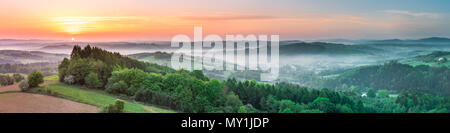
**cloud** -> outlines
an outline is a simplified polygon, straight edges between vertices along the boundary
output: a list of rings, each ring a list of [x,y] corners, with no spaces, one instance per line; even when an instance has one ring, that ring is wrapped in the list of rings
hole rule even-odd
[[[227,16],[221,15],[223,16],[190,16],[184,17],[182,18],[187,20],[202,21],[215,21],[232,20],[254,20],[271,19],[280,19],[277,17],[269,16],[265,16],[249,15],[245,16],[241,15],[225,15]]]
[[[268,16],[264,16],[250,15],[246,16],[240,15],[222,15],[220,16],[191,16],[183,17],[181,18],[185,20],[200,21],[223,21],[227,20],[231,21],[240,20],[261,20],[282,21],[294,21],[302,23],[313,23],[311,24],[318,23],[343,23],[362,24],[367,24],[369,23],[367,18],[352,16],[345,15],[345,16],[341,15],[337,15],[330,17],[315,17],[317,16],[311,17],[288,17]]]
[[[415,17],[424,17],[435,18],[439,18],[441,15],[437,13],[423,12],[412,12],[404,10],[386,10],[384,11],[385,13],[394,14],[403,15]]]
[[[99,22],[125,22],[129,21],[140,20],[141,18],[133,16],[129,16],[111,17],[102,17],[96,16],[98,17],[57,17],[52,19],[60,24],[76,25],[92,23]]]

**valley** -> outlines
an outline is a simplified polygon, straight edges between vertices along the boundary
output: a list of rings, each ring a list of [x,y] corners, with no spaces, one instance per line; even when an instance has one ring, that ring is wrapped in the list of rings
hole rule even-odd
[[[236,96],[242,101],[242,105],[233,108],[234,112],[242,109],[248,112],[346,112],[370,112],[428,112],[443,111],[445,105],[416,108],[398,100],[413,97],[415,99],[425,97],[437,97],[435,99],[446,99],[447,91],[448,61],[450,48],[444,38],[427,38],[416,40],[375,40],[355,41],[351,44],[337,44],[337,42],[313,42],[291,41],[280,42],[280,75],[278,80],[264,83],[287,89],[299,88],[294,86],[300,85],[321,93],[328,93],[328,91],[343,93],[346,99],[353,99],[348,103],[327,97],[331,103],[337,104],[331,110],[317,109],[312,102],[320,99],[295,99],[282,95],[266,94],[261,98],[248,98],[248,92],[240,92],[231,84],[237,84],[252,91],[268,93],[263,88],[253,87],[254,81],[259,81],[260,71],[252,71],[248,70],[240,71],[220,71],[202,70],[206,77],[193,72],[189,74],[198,78],[209,84],[211,78],[217,79],[233,91],[233,94],[228,94],[230,98]],[[180,107],[174,98],[182,98],[171,96],[171,93],[159,89],[167,89],[166,85],[150,86],[151,91],[140,92],[136,85],[125,83],[131,90],[136,87],[137,91],[109,90],[103,91],[94,89],[86,85],[82,79],[78,79],[82,84],[68,84],[66,79],[61,80],[55,75],[61,74],[61,64],[70,65],[62,59],[72,57],[74,51],[73,46],[80,43],[82,47],[88,45],[82,42],[75,42],[63,43],[39,41],[35,43],[31,41],[27,41],[29,47],[21,47],[22,50],[0,50],[0,71],[6,74],[18,73],[27,74],[34,70],[42,71],[47,76],[55,77],[52,84],[46,83],[40,87],[30,90],[31,94],[22,94],[14,85],[2,87],[4,97],[10,98],[14,95],[21,95],[34,98],[38,95],[48,95],[97,107],[96,112],[100,112],[100,108],[112,103],[117,99],[125,100],[125,112],[153,113],[158,112],[168,113],[173,112],[189,112],[193,111],[208,112],[208,110],[192,108],[188,109]],[[98,64],[100,68],[104,62],[107,67],[96,70],[102,70],[111,71],[116,68],[109,68],[109,64],[114,64],[113,58],[117,58],[131,63],[122,67],[137,68],[159,79],[164,79],[175,75],[166,75],[172,73],[187,73],[179,70],[172,70],[170,61],[175,49],[168,47],[166,42],[144,43],[140,42],[130,43],[126,42],[106,43],[92,43],[93,48],[102,48],[128,55],[124,57],[115,56],[111,59],[87,56],[77,62],[85,62],[89,65]],[[107,85],[110,78],[98,74],[99,80],[103,84],[98,88],[114,88],[123,84],[113,84]],[[279,105],[276,110],[267,109],[266,105],[259,102],[267,102],[270,96],[274,105]],[[374,98],[364,98],[369,92],[375,94]],[[388,104],[381,106],[376,104],[381,100]],[[0,41],[0,46],[7,46],[11,44]],[[164,97],[171,102],[165,101],[154,101]],[[126,74],[130,72],[126,68],[122,68]],[[406,83],[413,80],[417,80],[414,84]],[[81,71],[87,66],[78,66]],[[136,59],[147,63],[137,62],[132,59]],[[151,96],[152,100],[141,96]],[[186,103],[182,106],[193,106]],[[395,75],[395,71],[403,71]],[[320,98],[315,95],[310,98]],[[79,74],[70,72],[66,74]],[[406,78],[404,82],[399,79]],[[193,62],[208,65],[201,62]],[[328,88],[326,91],[320,88]],[[93,58],[98,61],[92,60],[88,58]],[[132,101],[141,101],[136,103]],[[100,74],[105,72],[99,71]],[[114,81],[117,82],[125,79]]]

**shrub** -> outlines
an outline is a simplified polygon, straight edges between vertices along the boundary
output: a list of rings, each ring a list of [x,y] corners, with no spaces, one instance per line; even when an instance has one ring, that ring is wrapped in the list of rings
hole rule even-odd
[[[134,96],[137,91],[137,89],[140,89],[145,80],[149,78],[148,74],[141,70],[137,69],[121,69],[123,70],[114,71],[111,76],[108,80],[106,87],[107,90],[114,90],[113,93],[116,93],[125,94],[129,96]],[[116,84],[119,83],[121,84]]]
[[[150,90],[146,89],[148,90],[141,90],[136,93],[135,98],[136,101],[140,101],[142,102],[154,104],[164,106],[166,106],[173,109],[180,109],[179,105],[178,107],[179,104],[176,100],[168,95],[161,92],[154,91]]]
[[[7,75],[0,75],[0,85],[5,85],[3,86],[10,85],[14,84],[14,80],[11,76]]]
[[[121,80],[121,81],[111,84],[113,85],[108,86],[106,90],[108,93],[117,94],[127,94],[128,85],[125,82]],[[111,82],[107,83],[110,84],[110,83]]]
[[[21,74],[17,74],[17,73],[13,75],[13,77],[15,81],[15,82],[19,82],[23,80],[24,80],[24,78]]]
[[[102,110],[103,113],[124,113],[124,108],[125,102],[123,100],[117,99],[114,104],[110,104],[104,107]]]
[[[75,82],[75,77],[73,75],[69,75],[64,77],[64,82],[68,84],[74,84]]]
[[[245,106],[240,106],[238,112],[239,113],[248,113],[247,108],[246,110]]]
[[[100,88],[104,85],[103,84],[100,80],[99,81],[98,74],[92,72],[88,74],[85,78],[85,82],[87,86],[87,87],[92,88]]]
[[[26,91],[30,89],[28,88],[30,88],[27,80],[24,80],[19,83],[19,87],[21,90],[22,91]]]
[[[335,112],[335,105],[328,99],[330,98],[321,97],[319,97],[315,99],[311,104],[312,104],[312,108],[315,109],[319,109],[319,110],[327,113],[331,113]]]
[[[29,87],[38,87],[39,85],[40,84],[44,82],[43,76],[42,73],[41,73],[37,71],[33,71],[28,77],[28,81]]]
[[[84,78],[91,72],[92,68],[91,64],[90,66],[91,60],[86,59],[74,58],[76,59],[72,59],[72,60],[68,66],[66,70],[66,72],[69,76],[70,75],[74,76],[74,84],[77,84],[82,85],[86,82],[84,82]]]
[[[367,96],[372,98],[375,97],[376,97],[376,92],[373,88],[369,88],[367,94]]]

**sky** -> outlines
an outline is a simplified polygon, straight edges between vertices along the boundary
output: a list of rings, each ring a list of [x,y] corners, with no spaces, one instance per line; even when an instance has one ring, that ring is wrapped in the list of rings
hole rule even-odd
[[[186,34],[192,36],[194,26],[203,26],[203,35],[212,34],[217,34],[222,36],[239,34],[246,35],[252,34],[257,35],[280,35],[280,40],[350,39],[389,39],[394,38],[411,39],[435,36],[444,37],[450,37],[450,1],[446,0],[275,0],[150,0],[0,0],[0,39],[49,39],[68,40],[72,39],[89,41],[118,40],[169,40],[177,34]]]

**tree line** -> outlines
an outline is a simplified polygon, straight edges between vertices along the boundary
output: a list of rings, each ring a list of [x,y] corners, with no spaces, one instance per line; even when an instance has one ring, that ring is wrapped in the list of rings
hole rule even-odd
[[[24,78],[21,74],[17,74],[17,73],[12,75],[6,74],[0,74],[0,85],[3,86],[11,85],[15,83],[15,82],[17,83],[23,80]]]
[[[57,73],[57,67],[58,63],[46,63],[42,62],[44,63],[38,63],[20,64],[0,64],[0,73],[14,73],[29,74],[34,71],[38,71],[42,72],[44,76],[48,76],[53,75],[56,73]]]

